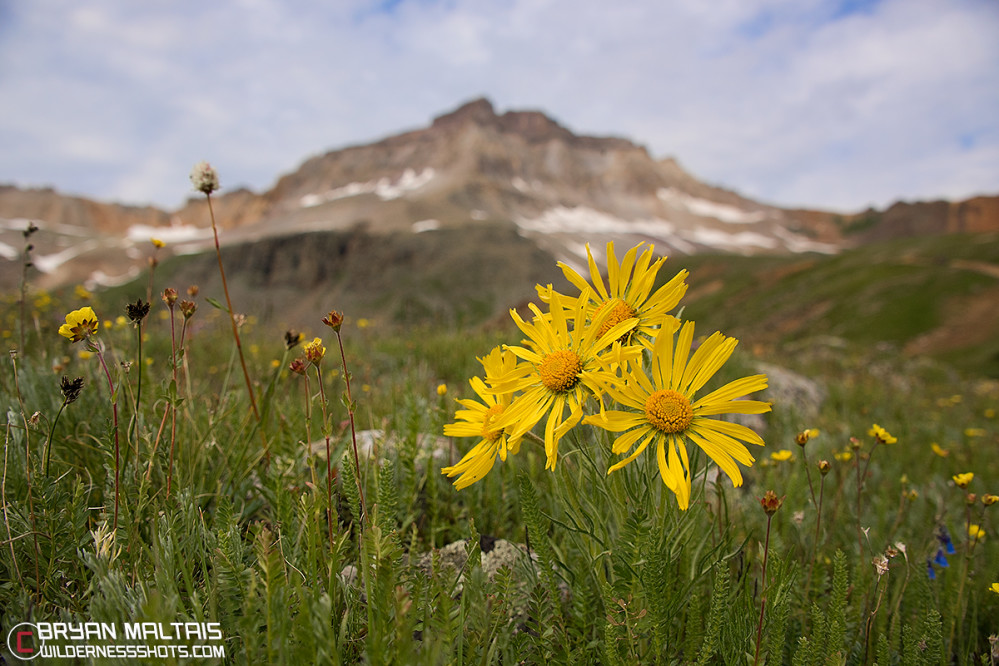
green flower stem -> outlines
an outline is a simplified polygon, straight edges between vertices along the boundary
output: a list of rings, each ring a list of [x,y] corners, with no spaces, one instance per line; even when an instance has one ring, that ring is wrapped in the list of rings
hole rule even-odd
[[[137,361],[138,371],[134,413],[129,435],[129,442],[134,438],[135,467],[137,479],[139,463],[139,445],[138,438],[136,434],[140,411],[143,368],[142,344],[143,340],[142,327],[142,319],[136,323],[137,339]],[[125,463],[127,466],[127,458]]]
[[[115,492],[114,507],[113,530],[116,531],[118,522],[119,504],[120,451],[119,447],[117,398],[115,388],[111,376],[104,358],[103,351],[100,344],[96,342],[91,342],[91,346],[93,350],[97,355],[105,374],[109,386],[113,415],[114,446],[115,466]]]
[[[318,479],[316,475],[315,464],[315,456],[312,450],[311,444],[312,440],[311,433],[311,417],[312,419],[311,408],[312,398],[308,374],[304,373],[305,385],[305,397],[306,395],[305,410],[306,447],[308,447],[308,451],[307,455],[313,484],[318,489]]]
[[[355,477],[361,505],[361,511],[367,521],[369,518],[366,508],[362,486],[360,480],[359,455],[358,457],[354,413],[354,404],[351,397],[350,376],[347,366],[341,335],[339,330],[335,330],[337,337],[340,351],[346,389],[346,397],[351,433],[352,445],[356,472]]]
[[[172,384],[173,388],[170,402],[168,407],[171,417],[171,441],[168,474],[167,493],[167,498],[169,498],[171,490],[175,451],[176,441],[176,412],[177,370],[177,350],[175,328],[174,305],[168,302],[170,313],[171,343],[171,354]]]
[[[222,261],[216,223],[210,193],[206,193],[219,269],[234,339],[248,392],[252,410],[259,425],[261,419],[242,349],[241,342],[235,318],[235,313],[232,305]],[[260,432],[264,447],[265,459],[268,459],[268,446],[265,433],[262,428]]]
[[[67,402],[64,400],[58,411],[56,416],[53,421],[50,430],[46,443],[45,452],[44,473],[47,477],[49,473],[49,465],[52,441],[56,425],[62,413],[66,406]]]
[[[764,619],[765,613],[766,599],[766,579],[770,537],[772,520],[773,513],[768,512],[767,519],[767,528],[764,551],[764,556],[762,566],[761,597],[761,605],[756,638],[754,666],[759,663],[759,657]]]
[[[330,550],[332,551],[333,546],[333,520],[332,489],[333,477],[331,461],[330,442],[330,433],[327,409],[327,405],[320,365],[316,362],[315,366],[319,385],[321,400],[321,404],[323,415],[323,432],[325,437],[327,476],[327,516]],[[309,445],[311,451],[311,441]]]

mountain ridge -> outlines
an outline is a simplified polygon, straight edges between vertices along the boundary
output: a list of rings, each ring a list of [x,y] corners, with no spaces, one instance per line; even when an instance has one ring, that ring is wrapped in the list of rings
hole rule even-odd
[[[963,202],[897,203],[888,209],[843,215],[818,210],[786,209],[750,200],[737,192],[700,181],[672,157],[654,160],[644,147],[626,138],[579,136],[539,110],[514,110],[497,113],[490,100],[478,97],[436,117],[426,126],[306,158],[296,170],[280,176],[271,188],[259,194],[242,187],[213,196],[213,208],[223,244],[247,244],[270,238],[318,232],[362,229],[375,234],[415,233],[487,223],[508,225],[557,258],[577,267],[585,261],[584,243],[600,249],[609,240],[631,244],[647,240],[669,255],[722,251],[737,254],[834,253],[843,248],[889,237],[968,230],[999,230],[999,197],[979,197]],[[157,235],[169,244],[163,254],[208,251],[212,246],[208,206],[204,197],[194,196],[174,211],[99,202],[61,195],[53,190],[0,187],[0,287],[10,288],[20,271],[21,231],[31,219],[42,229],[33,239],[43,287],[79,281],[97,286],[129,279],[140,259],[149,254],[148,239]]]

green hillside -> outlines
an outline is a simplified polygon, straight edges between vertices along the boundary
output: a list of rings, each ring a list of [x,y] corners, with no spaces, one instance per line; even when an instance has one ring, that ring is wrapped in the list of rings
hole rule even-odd
[[[692,271],[684,316],[725,331],[751,344],[771,346],[778,351],[785,344],[813,337],[833,336],[865,346],[888,342],[910,355],[925,353],[951,362],[962,369],[999,377],[999,236],[991,234],[943,236],[901,240],[862,247],[833,256],[762,257],[700,256],[678,258],[673,266]]]

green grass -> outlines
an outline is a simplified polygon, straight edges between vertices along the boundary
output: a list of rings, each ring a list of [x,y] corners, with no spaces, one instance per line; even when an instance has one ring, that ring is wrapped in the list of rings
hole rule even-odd
[[[171,399],[169,327],[159,301],[147,321],[142,404],[134,411],[137,365],[130,366],[118,395],[123,447],[132,450],[122,468],[118,534],[110,534],[114,474],[108,388],[96,363],[54,332],[63,314],[81,303],[57,297],[28,328],[28,344],[0,375],[0,389],[6,414],[0,535],[0,628],[23,622],[218,622],[228,663],[587,663],[620,664],[753,663],[761,604],[766,597],[759,664],[989,664],[989,635],[999,632],[999,596],[987,588],[999,579],[999,505],[983,507],[980,496],[999,492],[998,383],[932,358],[907,356],[849,318],[886,318],[885,308],[905,336],[940,314],[913,304],[912,290],[935,302],[975,290],[979,278],[958,270],[926,283],[923,260],[935,251],[971,261],[993,261],[994,245],[914,243],[910,246],[859,250],[846,257],[807,258],[796,273],[786,259],[691,260],[692,282],[723,281],[716,294],[693,300],[683,317],[698,320],[698,332],[743,330],[747,339],[706,390],[747,373],[763,360],[820,383],[827,397],[814,414],[795,401],[777,402],[759,425],[767,443],[738,489],[699,455],[691,508],[681,513],[648,454],[608,477],[607,435],[580,425],[563,440],[556,471],[545,471],[545,454],[530,442],[466,491],[456,492],[438,468],[462,455],[473,442],[440,438],[442,426],[454,418],[455,397],[473,397],[466,380],[481,370],[475,358],[522,336],[511,324],[485,328],[375,323],[363,329],[352,311],[343,330],[358,428],[386,432],[376,456],[361,456],[359,472],[371,521],[362,529],[336,339],[316,321],[312,334],[323,334],[329,422],[323,424],[315,375],[311,372],[311,439],[325,456],[323,429],[328,429],[336,467],[334,534],[327,533],[325,462],[320,456],[314,485],[306,441],[305,380],[285,369],[302,348],[286,353],[282,326],[252,321],[242,331],[249,369],[265,413],[266,457],[223,314],[199,299],[181,377]],[[768,311],[793,309],[824,289],[865,296],[838,300],[806,330],[765,340]],[[99,331],[115,372],[135,356],[135,329],[128,325]],[[66,407],[54,429],[51,473],[42,471],[43,447],[61,402],[60,376],[87,378],[81,398]],[[169,401],[179,408],[172,494],[166,497],[170,422],[154,444]],[[492,537],[530,548],[489,577]],[[766,584],[761,573],[768,522],[758,500],[769,489],[785,500],[771,520]],[[938,556],[940,526],[947,527],[956,551],[929,579],[927,561]],[[906,546],[879,578],[871,561],[899,542]],[[900,438],[897,444],[876,446],[867,431],[876,422]],[[113,320],[121,306],[104,294],[93,304],[101,318]],[[973,470],[974,507],[950,477]],[[793,441],[800,429],[821,430],[802,450]],[[436,550],[468,538],[455,560]],[[985,529],[984,542],[968,539],[969,522]],[[792,461],[773,462],[770,452],[792,450]],[[824,458],[832,469],[823,479],[815,464]]]

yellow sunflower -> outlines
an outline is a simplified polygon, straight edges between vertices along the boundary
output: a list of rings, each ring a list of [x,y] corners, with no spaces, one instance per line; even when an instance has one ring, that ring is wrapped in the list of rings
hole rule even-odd
[[[668,326],[667,333],[673,333],[680,323],[668,313],[677,306],[687,289],[686,279],[688,271],[682,270],[652,294],[657,274],[667,258],[661,257],[653,261],[654,245],[648,245],[639,256],[643,242],[627,251],[622,260],[618,262],[612,241],[606,245],[607,269],[607,284],[605,284],[587,243],[586,247],[590,277],[590,283],[576,271],[562,262],[557,263],[567,280],[583,292],[589,290],[592,300],[588,312],[591,318],[607,310],[610,314],[603,321],[601,334],[619,322],[632,318],[638,318],[638,325],[626,335],[635,337],[646,346],[650,348],[660,329]],[[548,287],[538,289],[541,299],[547,301],[552,290]]]
[[[94,311],[91,307],[88,306],[83,308],[73,311],[66,315],[65,319],[65,323],[60,326],[58,333],[73,342],[78,342],[83,340],[96,333],[98,328],[98,319]]]
[[[730,357],[738,341],[716,332],[705,340],[690,357],[694,328],[693,322],[686,322],[680,329],[674,347],[674,334],[658,336],[652,351],[650,376],[645,373],[640,365],[632,364],[629,371],[606,387],[607,394],[624,408],[620,410],[605,410],[584,419],[584,423],[595,425],[612,432],[624,432],[612,444],[614,454],[622,454],[635,447],[627,457],[610,467],[608,474],[630,463],[652,443],[656,442],[658,467],[664,483],[676,494],[679,506],[684,510],[688,509],[692,476],[685,438],[699,447],[731,478],[734,486],[741,486],[742,476],[736,461],[749,467],[755,460],[743,442],[763,446],[763,439],[748,427],[707,417],[723,414],[757,414],[770,411],[770,403],[736,398],[765,389],[767,385],[766,375],[755,375],[735,380],[695,401],[694,396]]]
[[[517,364],[517,358],[513,353],[496,347],[486,357],[479,359],[484,368],[486,380],[474,376],[469,382],[473,390],[480,398],[481,402],[471,399],[460,399],[456,401],[465,408],[456,412],[456,422],[444,425],[444,435],[452,437],[479,437],[480,441],[455,465],[442,468],[441,472],[451,478],[460,475],[454,484],[459,491],[480,480],[492,469],[497,456],[505,462],[508,454],[515,454],[519,451],[521,436],[509,437],[503,428],[495,428],[495,422],[509,405],[513,397],[512,393],[493,394],[486,385],[496,377],[509,373]]]
[[[535,315],[531,323],[525,322],[514,309],[510,314],[527,339],[524,346],[504,346],[524,361],[496,380],[491,390],[500,393],[520,392],[494,425],[519,438],[534,427],[548,413],[544,439],[547,459],[546,469],[555,469],[559,440],[581,420],[584,401],[589,394],[600,394],[600,387],[614,377],[611,366],[621,366],[641,355],[641,347],[621,344],[618,339],[637,324],[636,318],[628,318],[601,332],[601,328],[609,312],[601,313],[591,324],[587,323],[587,306],[590,296],[588,287],[578,298],[570,298],[552,291],[549,312],[544,315],[533,302],[529,307]]]

